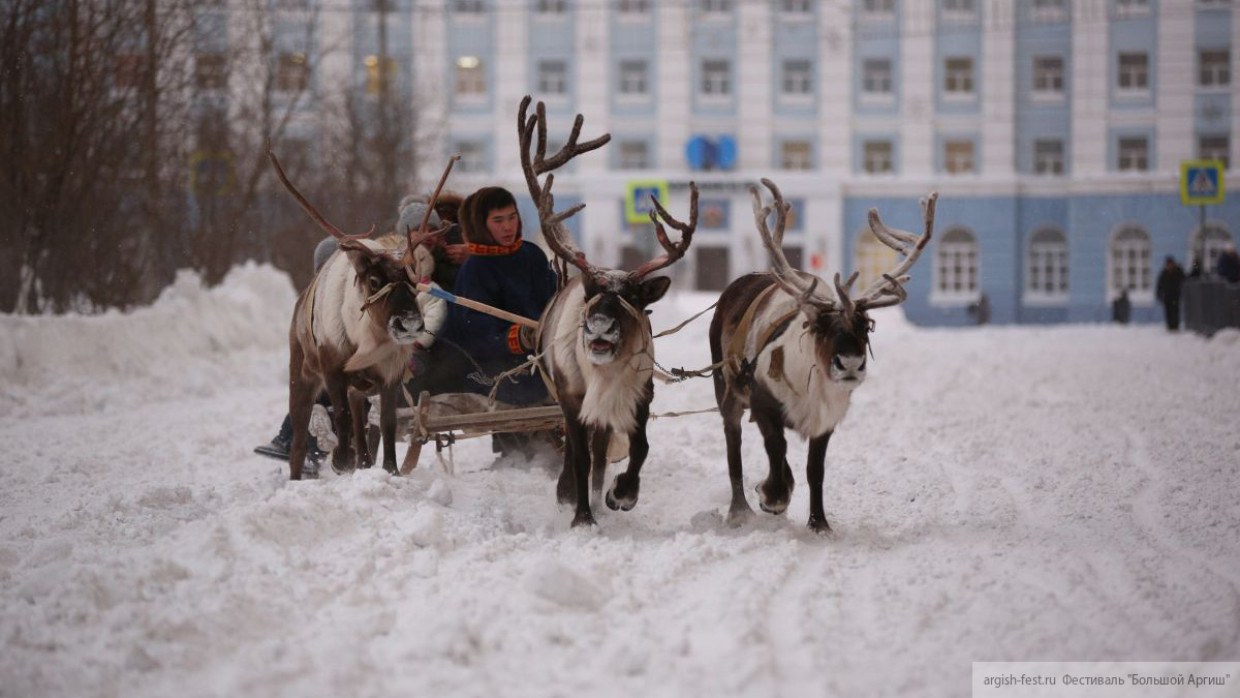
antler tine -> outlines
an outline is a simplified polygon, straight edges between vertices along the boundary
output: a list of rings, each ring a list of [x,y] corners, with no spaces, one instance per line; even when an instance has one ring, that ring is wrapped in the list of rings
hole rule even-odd
[[[807,288],[814,285],[803,279],[787,260],[782,249],[782,242],[789,205],[785,203],[777,186],[770,179],[761,179],[762,183],[771,191],[774,198],[773,206],[763,206],[758,188],[750,185],[756,227],[770,259],[774,279],[780,287],[794,297],[804,297],[803,305],[808,302]],[[772,210],[776,212],[776,222],[774,234],[769,228],[767,220]]]
[[[882,222],[876,208],[869,210],[869,222],[872,231],[879,240],[898,252],[905,255],[904,259],[891,271],[882,275],[882,279],[874,281],[856,300],[856,305],[864,310],[898,304],[907,298],[907,294],[901,285],[910,279],[906,273],[916,262],[932,237],[936,205],[938,196],[937,192],[931,192],[929,196],[920,200],[924,224],[924,232],[920,237],[906,231],[890,229]]]
[[[849,280],[848,284],[842,284],[840,272],[836,272],[834,276],[834,285],[839,305],[847,317],[851,317],[855,309],[854,304],[847,294],[847,289],[851,284],[855,277],[855,273]]]
[[[629,274],[633,278],[641,278],[661,269],[665,268],[682,258],[690,245],[698,222],[699,204],[699,191],[695,182],[690,181],[690,216],[687,224],[676,219],[662,206],[656,197],[651,196],[653,208],[649,213],[650,218],[655,227],[655,233],[661,247],[665,250],[664,254],[644,264]],[[672,243],[662,222],[665,222],[681,232],[681,240],[677,243]]]
[[[436,187],[427,203],[425,211],[415,234],[413,227],[407,227],[405,233],[407,241],[406,253],[403,261],[411,278],[413,277],[414,257],[414,251],[416,247],[448,231],[449,225],[445,225],[436,231],[427,231],[427,224],[448,177],[455,163],[462,158],[459,154],[453,154],[449,159],[448,163]]]
[[[527,94],[520,103],[517,122],[522,169],[532,198],[539,212],[540,227],[547,244],[559,258],[578,267],[583,273],[592,274],[597,270],[587,261],[585,254],[572,241],[562,223],[584,208],[585,204],[577,204],[560,213],[554,212],[554,198],[551,192],[555,174],[548,174],[544,183],[539,182],[538,175],[558,168],[577,155],[600,147],[610,141],[610,133],[580,146],[576,143],[584,117],[578,114],[568,144],[549,160],[544,160],[546,143],[546,115],[544,103],[538,102],[534,115],[527,116],[532,97]],[[536,130],[537,142],[533,160],[530,152]]]
[[[350,235],[346,234],[328,222],[293,185],[286,175],[271,147],[270,140],[266,145],[266,153],[276,172],[278,179],[306,213],[327,233],[339,240],[360,239],[367,238],[374,229],[373,225],[369,232],[359,235]]]

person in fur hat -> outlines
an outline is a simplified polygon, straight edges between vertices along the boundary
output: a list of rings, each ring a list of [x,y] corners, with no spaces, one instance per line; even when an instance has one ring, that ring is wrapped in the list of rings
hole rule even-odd
[[[502,187],[484,187],[465,198],[460,207],[459,221],[470,255],[458,272],[454,291],[457,295],[532,319],[539,319],[557,288],[557,277],[542,249],[523,240],[521,220],[514,196]],[[448,336],[466,352],[475,364],[464,378],[465,391],[487,394],[492,390],[491,378],[523,363],[535,347],[534,333],[527,328],[454,304],[449,311]],[[546,402],[549,396],[540,376],[520,375],[514,381],[506,380],[501,383],[496,396],[499,401],[517,405],[532,405]]]

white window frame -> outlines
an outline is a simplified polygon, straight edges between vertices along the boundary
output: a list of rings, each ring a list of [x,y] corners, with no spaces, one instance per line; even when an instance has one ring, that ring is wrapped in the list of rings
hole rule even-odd
[[[1035,139],[1032,144],[1033,150],[1033,173],[1042,176],[1061,176],[1065,174],[1065,155],[1064,140],[1055,138]]]
[[[854,287],[862,289],[869,287],[873,282],[881,279],[883,273],[889,273],[898,264],[898,255],[895,250],[878,240],[868,226],[862,229],[857,237],[857,243],[854,253],[855,262],[854,269],[859,275]]]
[[[862,142],[862,171],[867,174],[876,175],[889,175],[895,173],[895,152],[894,143],[888,139],[869,139]]]
[[[618,100],[625,102],[647,102],[651,94],[649,82],[649,62],[643,59],[620,59],[617,68],[618,75],[616,95]]]
[[[539,59],[537,66],[537,87],[540,95],[555,100],[566,98],[569,93],[569,68],[568,61],[561,59]]]
[[[863,104],[889,104],[894,103],[894,71],[893,64],[890,58],[877,57],[862,59],[862,71],[861,100]]]
[[[1030,240],[1026,256],[1026,275],[1023,302],[1028,305],[1062,305],[1067,303],[1070,295],[1069,260],[1069,248],[1066,235],[1060,230],[1053,228],[1045,228],[1035,231]]]
[[[1120,296],[1120,290],[1126,287],[1130,289],[1129,300],[1134,304],[1150,305],[1154,299],[1152,256],[1152,242],[1148,233],[1138,225],[1123,225],[1112,234],[1108,247],[1107,264],[1107,302],[1111,301]]]
[[[650,144],[644,140],[621,140],[618,145],[617,162],[617,169],[624,170],[636,170],[649,169],[651,165],[650,156]]]
[[[455,169],[462,174],[480,174],[488,171],[487,162],[487,143],[483,140],[463,138],[454,140],[455,152],[462,156]]]
[[[780,147],[780,169],[794,171],[810,171],[814,168],[813,155],[813,142],[805,139],[789,139],[781,142]]]
[[[1148,52],[1138,51],[1123,51],[1116,54],[1116,94],[1122,98],[1148,98],[1150,94],[1149,56]],[[1128,59],[1129,65],[1125,67],[1125,59]]]
[[[977,17],[976,0],[942,0],[942,12],[943,20],[947,22],[965,22],[974,21]]]
[[[729,59],[703,59],[700,64],[701,73],[697,91],[700,101],[707,103],[729,103],[732,97],[732,65]]]
[[[951,175],[977,174],[976,144],[972,139],[946,138],[943,142],[943,150],[942,169],[943,173]]]
[[[943,72],[942,93],[945,101],[954,102],[962,102],[973,101],[977,98],[975,67],[973,58],[969,56],[950,56],[943,59]]]
[[[931,302],[940,305],[961,305],[980,300],[981,295],[980,252],[977,236],[964,228],[951,228],[936,244],[934,259]]]
[[[1150,139],[1146,136],[1138,135],[1118,136],[1116,143],[1116,171],[1123,172],[1145,172],[1150,170]]]
[[[1052,102],[1062,102],[1065,98],[1065,60],[1061,54],[1047,54],[1033,56],[1032,75],[1032,93],[1033,101],[1041,103]]]
[[[1224,250],[1234,245],[1234,240],[1231,234],[1221,223],[1207,222],[1205,227],[1206,235],[1203,243],[1202,227],[1198,226],[1190,237],[1190,245],[1186,259],[1193,260],[1201,253],[1202,269],[1205,273],[1213,273],[1216,267],[1218,256]]]
[[[1224,164],[1224,169],[1230,169],[1231,157],[1230,158],[1231,139],[1229,134],[1225,133],[1220,133],[1216,134],[1198,134],[1197,139],[1197,158],[1203,160],[1221,160]],[[1221,139],[1222,148],[1216,148],[1214,143],[1211,147],[1207,147],[1206,139]],[[1220,150],[1222,157],[1218,156]]]
[[[814,72],[812,59],[791,58],[781,61],[780,90],[780,98],[785,101],[812,101],[814,90],[813,78]]]
[[[1212,91],[1225,91],[1229,89],[1231,84],[1231,59],[1230,50],[1226,48],[1220,49],[1199,49],[1197,53],[1198,64],[1197,79],[1197,87]],[[1221,60],[1211,60],[1207,66],[1207,57],[1216,58],[1221,58]]]

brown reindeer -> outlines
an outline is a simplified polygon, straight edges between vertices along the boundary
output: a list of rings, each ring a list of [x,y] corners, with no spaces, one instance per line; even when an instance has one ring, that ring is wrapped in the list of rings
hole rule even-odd
[[[604,499],[609,509],[629,511],[637,503],[640,485],[639,474],[649,451],[645,428],[653,395],[653,338],[645,309],[665,295],[671,279],[647,276],[681,259],[691,242],[698,218],[698,190],[691,184],[690,223],[677,222],[655,199],[650,218],[665,253],[629,273],[592,265],[564,229],[563,221],[580,211],[584,203],[557,214],[551,190],[555,175],[549,173],[542,184],[537,176],[553,171],[576,156],[607,144],[609,134],[580,145],[576,144],[584,118],[578,114],[567,143],[556,155],[545,159],[546,123],[544,104],[538,103],[535,116],[526,117],[531,98],[527,95],[520,105],[518,124],[522,166],[531,196],[537,205],[544,238],[557,257],[581,270],[552,299],[542,316],[538,342],[543,365],[553,383],[564,415],[567,439],[563,468],[556,489],[560,503],[576,503],[573,526],[594,524],[587,483],[593,461],[595,493],[601,492],[606,465],[607,446],[613,434],[629,436],[629,463],[626,471],[616,476]],[[670,242],[663,221],[682,232],[681,242]],[[535,129],[537,133],[536,151],[530,154]]]
[[[301,480],[308,443],[308,425],[315,398],[325,386],[334,410],[334,428],[340,443],[333,452],[333,468],[340,471],[373,466],[373,458],[364,440],[364,396],[379,393],[384,469],[397,473],[395,448],[396,406],[402,374],[417,342],[428,347],[437,328],[445,313],[443,301],[416,291],[414,284],[429,273],[429,252],[419,247],[444,231],[427,231],[425,216],[420,227],[371,240],[364,235],[346,235],[326,221],[288,180],[273,153],[267,152],[281,182],[320,227],[339,241],[339,250],[323,265],[296,303],[290,329],[290,413],[294,430],[290,450],[290,479]]]
[[[753,515],[743,491],[740,418],[747,407],[759,428],[769,460],[769,475],[756,488],[762,510],[775,514],[783,514],[790,500],[795,480],[786,459],[785,428],[791,428],[809,441],[807,476],[810,488],[809,528],[817,532],[829,532],[822,496],[825,455],[832,433],[847,412],[852,391],[863,382],[872,321],[867,311],[904,301],[906,275],[931,237],[937,193],[921,201],[925,230],[921,236],[885,227],[875,209],[869,210],[869,226],[878,239],[905,256],[898,266],[855,297],[848,296],[857,273],[844,284],[836,273],[833,293],[819,293],[821,278],[791,268],[783,252],[782,241],[789,206],[774,183],[763,178],[775,201],[764,207],[757,187],[751,187],[756,225],[771,262],[771,272],[745,275],[729,285],[721,295],[710,329],[712,358],[721,367],[714,372],[715,394],[724,425],[732,497],[728,521],[735,525]],[[772,210],[775,214],[775,231],[767,229]]]

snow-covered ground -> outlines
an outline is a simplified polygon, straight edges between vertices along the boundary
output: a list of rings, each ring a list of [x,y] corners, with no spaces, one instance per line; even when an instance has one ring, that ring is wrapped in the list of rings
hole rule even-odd
[[[597,530],[568,530],[571,514],[554,503],[555,464],[494,462],[485,440],[457,446],[454,475],[447,476],[428,449],[413,476],[393,479],[381,470],[288,483],[286,467],[249,451],[272,435],[286,407],[286,323],[295,295],[285,275],[248,265],[210,292],[185,275],[152,308],[98,317],[0,319],[0,696],[785,696],[968,696],[972,661],[1235,660],[1240,656],[1240,333],[1224,332],[1210,340],[1148,326],[998,327],[950,331],[913,328],[895,310],[879,313],[871,373],[829,449],[825,500],[835,534],[820,538],[806,531],[805,444],[789,440],[798,485],[787,517],[761,515],[740,530],[723,524],[729,493],[720,420],[712,414],[654,421],[640,504],[627,514],[596,506]],[[708,364],[705,318],[657,346],[665,366]],[[658,389],[655,412],[714,406],[708,380]],[[707,296],[684,295],[661,302],[653,322],[659,330],[709,303]],[[755,427],[745,425],[746,487],[764,478],[765,456]]]

